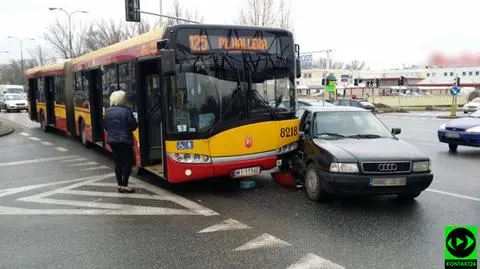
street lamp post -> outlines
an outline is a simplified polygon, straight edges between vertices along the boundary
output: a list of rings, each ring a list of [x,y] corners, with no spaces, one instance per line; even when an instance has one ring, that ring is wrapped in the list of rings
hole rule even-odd
[[[23,77],[22,75],[23,81],[23,83],[25,83],[24,68],[23,49],[23,41],[28,40],[34,41],[33,40],[35,39],[28,37],[21,39],[17,37],[13,36],[8,36],[9,39],[15,39],[19,42],[20,46],[21,56],[21,66]]]
[[[71,17],[76,13],[84,13],[84,14],[88,13],[88,11],[80,10],[76,10],[70,13],[62,8],[51,7],[48,9],[52,11],[56,10],[59,10],[63,12],[67,15],[68,21],[68,32],[69,46],[70,58],[74,57],[73,51],[73,47],[72,42],[73,37],[71,25]]]

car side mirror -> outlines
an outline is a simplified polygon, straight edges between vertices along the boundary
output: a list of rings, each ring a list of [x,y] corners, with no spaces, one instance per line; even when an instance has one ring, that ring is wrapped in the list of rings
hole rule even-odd
[[[391,132],[394,136],[395,135],[401,134],[401,128],[392,128]]]

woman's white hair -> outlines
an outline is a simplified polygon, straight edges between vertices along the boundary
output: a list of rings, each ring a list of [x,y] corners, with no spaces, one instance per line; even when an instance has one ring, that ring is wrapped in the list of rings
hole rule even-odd
[[[110,106],[120,105],[125,103],[125,98],[126,94],[125,92],[121,90],[117,90],[117,91],[112,92],[110,96]]]

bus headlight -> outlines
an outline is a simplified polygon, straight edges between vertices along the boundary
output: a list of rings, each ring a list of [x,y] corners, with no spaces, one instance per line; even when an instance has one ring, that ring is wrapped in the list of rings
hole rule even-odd
[[[203,164],[211,163],[211,159],[210,156],[200,154],[186,153],[167,153],[169,157],[173,159],[174,161],[182,163]]]
[[[298,148],[298,142],[294,142],[283,146],[277,149],[277,154],[282,154],[293,151]]]

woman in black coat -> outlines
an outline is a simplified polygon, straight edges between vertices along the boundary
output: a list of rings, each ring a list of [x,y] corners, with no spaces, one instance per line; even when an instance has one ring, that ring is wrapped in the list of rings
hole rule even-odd
[[[125,106],[126,92],[119,90],[112,93],[110,97],[110,106],[106,111],[104,121],[104,126],[107,133],[107,142],[112,149],[115,162],[115,172],[118,185],[118,191],[130,193],[134,192],[134,188],[128,187],[128,180],[132,170],[134,153],[133,155],[133,132],[137,129],[138,125],[131,108]]]

